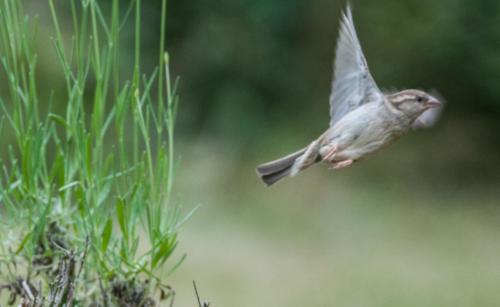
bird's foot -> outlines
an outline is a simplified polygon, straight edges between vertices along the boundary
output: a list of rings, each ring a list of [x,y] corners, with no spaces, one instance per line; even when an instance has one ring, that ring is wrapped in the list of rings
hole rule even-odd
[[[351,165],[355,161],[351,160],[345,160],[333,164],[333,166],[329,169],[333,169],[336,170],[344,168]]]
[[[337,146],[333,145],[323,157],[323,160],[330,162],[333,162],[333,158],[334,159],[337,152]]]

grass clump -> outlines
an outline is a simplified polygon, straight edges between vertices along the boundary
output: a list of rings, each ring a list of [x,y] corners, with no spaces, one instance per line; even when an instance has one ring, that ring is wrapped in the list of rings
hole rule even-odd
[[[64,92],[40,90],[37,85],[43,76],[37,74],[38,53],[36,47],[36,18],[25,15],[22,0],[5,0],[0,3],[0,55],[2,90],[0,100],[0,135],[5,153],[0,161],[0,273],[1,291],[10,293],[9,301],[13,305],[16,301],[35,306],[48,305],[52,306],[89,305],[151,306],[158,300],[152,297],[156,289],[163,299],[172,293],[169,287],[163,287],[159,275],[165,263],[169,262],[168,270],[174,270],[183,258],[169,261],[175,248],[180,224],[180,207],[171,202],[174,174],[174,130],[177,107],[176,83],[171,80],[165,46],[166,0],[162,0],[160,45],[157,68],[147,76],[141,70],[141,0],[122,2],[116,0],[108,1],[105,11],[96,0],[71,0],[68,5],[71,12],[71,39],[64,39],[60,12],[52,0],[48,0],[53,24],[53,36],[42,40],[52,43],[65,81]],[[134,61],[131,75],[124,77],[120,49],[121,34],[128,23],[132,23],[135,33]],[[57,108],[60,97],[64,97],[64,108]]]

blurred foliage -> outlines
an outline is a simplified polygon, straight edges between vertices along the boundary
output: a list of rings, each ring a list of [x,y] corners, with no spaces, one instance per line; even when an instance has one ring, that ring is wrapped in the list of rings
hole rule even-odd
[[[175,13],[170,20],[171,46],[181,58],[177,63],[189,89],[185,91],[192,103],[190,110],[194,126],[213,129],[217,131],[230,131],[229,114],[242,130],[237,132],[253,134],[246,124],[263,128],[280,120],[303,120],[310,124],[313,118],[326,118],[327,102],[338,20],[344,1],[309,1],[267,0],[245,1],[226,0],[216,1],[195,0],[191,1],[172,1],[171,8]],[[500,104],[498,100],[500,71],[499,34],[500,3],[496,1],[479,1],[455,0],[427,1],[353,1],[354,17],[361,41],[376,80],[382,88],[403,87],[437,88],[449,101],[452,114],[473,113],[481,116],[500,111]],[[312,111],[303,117],[302,110]]]
[[[244,135],[254,134],[254,128],[264,129],[280,120],[300,119],[309,122],[318,116],[326,118],[327,102],[338,20],[345,1],[255,0],[194,0],[190,1],[169,1],[168,45],[177,60],[174,64],[184,79],[184,92],[191,106],[183,111],[191,129],[208,128],[213,131],[224,131],[228,134],[235,123],[226,117],[233,117]],[[402,1],[386,0],[378,1],[352,0],[355,21],[363,47],[374,75],[381,88],[400,88],[409,87],[436,88],[449,100],[453,114],[471,111],[480,115],[500,112],[499,94],[500,64],[500,2],[492,0],[472,1],[465,0],[421,1]],[[145,47],[151,55],[156,51],[160,6],[160,1],[145,1],[144,20],[148,21],[143,32]],[[27,0],[40,11],[43,1]],[[313,114],[304,118],[301,113],[307,107]],[[133,40],[132,32],[126,39]],[[132,50],[123,50],[126,56]]]
[[[232,159],[250,160],[254,163],[271,159],[305,144],[321,133],[328,123],[328,101],[339,18],[346,1],[252,0],[194,0],[170,2],[169,47],[176,56],[175,68],[183,78],[181,93],[186,103],[180,115],[183,131],[221,146]],[[431,130],[413,135],[403,142],[401,151],[393,148],[385,152],[374,175],[378,177],[384,165],[392,163],[410,163],[410,174],[420,174],[420,166],[428,172],[422,176],[428,180],[445,180],[466,186],[473,183],[498,182],[500,157],[500,123],[500,85],[500,2],[493,0],[476,1],[462,0],[414,0],[406,1],[384,0],[378,1],[352,0],[354,20],[373,75],[381,88],[389,90],[409,88],[436,89],[448,102],[442,122]],[[386,176],[393,176],[394,166]],[[429,179],[429,173],[440,176]]]
[[[339,17],[346,1],[304,0],[203,0],[169,1],[169,18],[167,22],[167,47],[175,60],[171,66],[182,78],[180,93],[185,103],[179,115],[180,130],[188,143],[198,140],[213,140],[231,152],[249,160],[266,159],[303,145],[322,132],[328,122],[328,100]],[[449,103],[442,122],[431,133],[429,148],[439,146],[444,158],[449,147],[466,152],[454,161],[454,166],[469,162],[475,165],[469,169],[490,170],[491,159],[500,162],[500,135],[492,132],[500,129],[500,99],[500,51],[500,2],[493,0],[470,1],[466,0],[411,0],[407,1],[385,0],[378,1],[352,0],[354,18],[360,39],[374,77],[381,88],[389,90],[408,88],[436,89]],[[156,57],[160,1],[144,1],[143,21],[144,68],[153,67]],[[39,75],[47,76],[45,83],[57,78],[53,63],[49,61],[41,64]],[[131,28],[123,38],[123,57],[131,59],[133,32]],[[43,11],[45,5],[43,1],[27,0],[35,11]],[[447,147],[440,146],[444,138]]]

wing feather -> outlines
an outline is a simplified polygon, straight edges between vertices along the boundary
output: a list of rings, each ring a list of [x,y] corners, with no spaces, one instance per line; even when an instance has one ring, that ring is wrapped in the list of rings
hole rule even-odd
[[[345,13],[343,14],[339,32],[339,38],[337,44],[335,61],[334,66],[334,79],[332,85],[332,91],[330,97],[330,115],[331,119],[330,124],[332,126],[346,114],[355,109],[367,101],[370,96],[376,96],[383,95],[374,81],[369,71],[367,63],[362,51],[354,26],[350,5],[348,5]]]

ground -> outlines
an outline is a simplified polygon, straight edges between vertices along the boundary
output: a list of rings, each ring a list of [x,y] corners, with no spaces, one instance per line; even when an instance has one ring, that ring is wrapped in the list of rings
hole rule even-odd
[[[387,157],[376,158],[337,173],[316,167],[293,179],[267,189],[259,182],[250,164],[219,152],[211,147],[200,147],[183,157],[177,191],[185,204],[201,204],[201,208],[183,229],[178,250],[188,252],[188,258],[170,280],[177,290],[177,306],[194,306],[192,279],[196,280],[201,296],[211,301],[213,306],[288,306],[400,306],[411,307],[434,306],[439,307],[500,306],[500,263],[498,259],[500,252],[500,209],[498,202],[500,191],[489,185],[464,186],[448,182],[444,185],[430,175],[428,181],[405,172],[406,164],[387,166],[398,156],[411,149],[397,148]],[[389,166],[379,183],[368,179]]]

